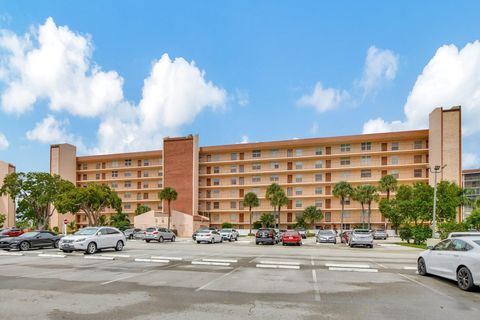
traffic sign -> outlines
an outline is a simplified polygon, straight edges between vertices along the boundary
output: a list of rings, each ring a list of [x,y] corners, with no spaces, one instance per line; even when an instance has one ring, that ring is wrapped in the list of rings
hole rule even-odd
[[[65,218],[63,222],[65,223],[63,224],[67,224],[68,222],[69,221]]]

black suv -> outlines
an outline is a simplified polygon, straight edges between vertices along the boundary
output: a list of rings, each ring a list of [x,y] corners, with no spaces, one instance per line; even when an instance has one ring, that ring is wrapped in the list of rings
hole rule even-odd
[[[261,244],[265,244],[266,243],[274,245],[278,243],[278,238],[275,229],[271,228],[260,228],[262,229],[258,229],[258,230],[255,237],[255,241],[257,245],[261,243]]]

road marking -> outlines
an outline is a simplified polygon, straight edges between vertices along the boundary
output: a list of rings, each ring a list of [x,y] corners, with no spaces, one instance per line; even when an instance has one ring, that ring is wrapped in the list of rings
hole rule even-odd
[[[258,263],[263,264],[281,265],[291,265],[298,266],[302,263],[299,262],[289,261],[261,261]]]
[[[23,254],[18,252],[0,252],[0,255],[5,256],[23,256]]]
[[[42,254],[45,252],[41,251],[25,251],[24,254]]]
[[[181,261],[184,259],[181,257],[173,257],[157,256],[152,256],[149,258],[156,260],[168,260],[177,261]]]
[[[66,256],[67,255],[55,254],[38,254],[38,257],[45,257],[60,258],[65,258]]]
[[[329,270],[332,271],[339,271],[356,272],[365,272],[374,273],[378,272],[378,269],[371,269],[353,268],[345,268],[333,267],[329,267]]]
[[[329,263],[325,263],[325,266],[328,267],[333,267],[350,268],[361,268],[363,269],[370,268],[370,266],[365,264],[341,264]]]
[[[258,268],[262,268],[279,269],[296,269],[296,270],[300,269],[300,266],[298,265],[284,265],[266,264],[256,264],[257,269]]]
[[[115,257],[98,256],[84,256],[84,259],[99,260],[115,260]]]
[[[230,263],[219,262],[215,262],[197,261],[192,261],[191,264],[194,265],[204,265],[221,266],[230,266]]]
[[[405,270],[417,270],[417,267],[405,266],[402,268]]]
[[[453,298],[444,293],[433,288],[418,281],[406,275],[398,273],[398,275],[407,279],[412,282],[417,284],[429,290],[442,296],[447,297],[451,299],[453,299]]]
[[[380,263],[376,262],[372,259],[369,259],[371,262],[381,267],[381,268],[388,269],[386,266]]]
[[[237,240],[236,243],[250,243],[253,241],[249,240]]]
[[[394,244],[378,244],[379,246],[386,247],[400,247],[400,245]]]
[[[202,290],[209,286],[213,283],[226,277],[230,275],[241,268],[242,267],[237,267],[229,272],[217,278],[212,280],[204,285],[196,289],[195,292],[201,291]]]
[[[312,274],[314,289],[315,294],[314,296],[314,300],[319,302],[320,301],[321,301],[319,288],[317,280],[316,272],[313,268],[312,270]]]
[[[263,257],[265,255],[261,255],[257,256],[248,262],[250,263],[254,262],[254,261]]]
[[[202,261],[211,262],[219,262],[232,263],[236,263],[239,261],[235,259],[202,259]]]
[[[171,260],[155,259],[149,259],[141,258],[137,258],[133,261],[140,262],[144,262],[161,263],[169,263],[170,261]]]
[[[130,255],[120,254],[103,254],[100,256],[107,257],[122,258],[130,258]]]
[[[134,274],[127,276],[115,279],[101,283],[100,285],[104,285],[119,281],[123,280],[140,276],[148,274],[153,272],[158,271],[158,269],[154,269],[152,270],[140,273]],[[161,270],[168,269],[172,268],[180,264],[178,263],[176,264],[175,264],[167,266],[161,268]]]

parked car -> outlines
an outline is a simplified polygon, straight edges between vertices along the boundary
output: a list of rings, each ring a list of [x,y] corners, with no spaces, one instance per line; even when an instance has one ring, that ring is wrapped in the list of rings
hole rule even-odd
[[[130,228],[123,231],[124,235],[125,233],[126,238],[130,240],[133,239],[134,239],[135,233],[141,231],[141,229],[139,228]]]
[[[282,241],[284,246],[288,244],[294,244],[300,246],[302,245],[302,239],[301,235],[298,231],[294,230],[289,230],[285,232],[282,237]]]
[[[354,229],[351,234],[349,238],[349,246],[351,247],[360,245],[362,246],[366,246],[372,248],[373,248],[373,236],[370,230],[366,229]]]
[[[0,240],[1,238],[12,237],[17,237],[24,233],[25,232],[21,229],[17,228],[9,228],[2,230],[0,233]]]
[[[146,229],[145,234],[144,240],[148,243],[151,241],[157,241],[161,243],[162,243],[166,240],[173,242],[176,240],[176,236],[174,232],[172,230],[165,228],[164,228],[151,227]]]
[[[325,229],[327,230],[319,230],[316,236],[316,242],[319,243],[331,243],[336,244],[337,242],[336,237],[336,233],[335,231],[330,229]]]
[[[201,230],[197,232],[196,239],[197,243],[205,242],[210,243],[221,243],[223,242],[223,238],[218,231],[214,230],[204,229],[206,230]]]
[[[223,239],[231,242],[232,241],[237,241],[238,239],[239,233],[234,229],[223,229],[219,231],[219,232]]]
[[[208,230],[213,231],[219,231],[216,228],[212,227],[202,227],[196,231],[192,234],[192,239],[195,240],[196,240],[196,236],[199,232]]]
[[[385,230],[380,229],[378,230],[374,230],[373,234],[373,238],[375,239],[379,239],[386,240],[388,237],[388,235]]]
[[[144,230],[140,229],[139,231],[135,231],[133,234],[134,239],[139,240],[143,240],[145,238],[145,234],[146,230]]]
[[[345,231],[341,233],[340,237],[341,243],[349,244],[349,240],[351,233],[351,231]]]
[[[259,244],[263,244],[268,243],[274,245],[278,243],[279,241],[275,229],[271,228],[259,228],[255,236],[255,241],[257,245]]]
[[[282,241],[283,235],[287,230],[283,229],[282,230],[278,229],[274,229],[276,233],[277,237],[276,236],[277,240],[277,244],[278,243]]]
[[[451,232],[448,236],[448,238],[467,237],[480,237],[480,232],[476,231],[471,231],[467,232]]]
[[[480,286],[480,236],[476,237],[458,237],[441,241],[436,245],[421,253],[417,261],[418,273],[423,276],[431,274],[457,281],[458,287],[463,290],[469,291],[473,289],[475,285]]]
[[[57,248],[59,247],[59,243],[61,236],[55,234],[49,231],[32,231],[30,232],[24,233],[17,237],[8,237],[0,239],[0,248],[6,250],[17,249],[23,251],[28,250],[32,248],[44,248],[48,247]]]
[[[62,237],[59,244],[60,249],[64,252],[83,251],[88,254],[92,254],[102,249],[113,248],[117,251],[122,251],[126,243],[126,237],[121,231],[116,228],[110,227],[89,227],[78,230],[74,235]]]
[[[302,238],[302,239],[306,239],[307,238],[306,236],[306,232],[307,232],[305,228],[296,228],[295,231],[298,231],[300,234]]]

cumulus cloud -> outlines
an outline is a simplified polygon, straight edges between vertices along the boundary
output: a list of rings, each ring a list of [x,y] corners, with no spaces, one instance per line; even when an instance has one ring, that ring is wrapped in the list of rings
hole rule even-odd
[[[399,56],[392,51],[387,49],[380,49],[372,46],[368,49],[362,78],[356,83],[363,91],[365,95],[376,92],[384,82],[395,79],[398,70]]]
[[[61,121],[57,120],[53,115],[49,115],[41,121],[37,123],[34,129],[27,131],[26,136],[28,140],[41,142],[42,143],[70,143],[75,145],[81,150],[85,149],[81,138],[67,132],[67,127],[69,123],[68,119]]]
[[[123,92],[122,88],[123,80],[115,71],[103,72],[100,67],[92,62],[92,43],[89,35],[81,35],[73,32],[66,26],[57,26],[51,17],[43,24],[20,37],[7,30],[0,30],[0,48],[3,52],[0,62],[0,82],[4,83],[6,87],[1,96],[2,109],[7,112],[20,114],[31,110],[40,99],[46,99],[52,111],[65,111],[74,115],[83,116],[96,116],[108,111],[123,99]]]
[[[317,82],[311,94],[304,95],[297,100],[296,105],[302,107],[312,107],[316,109],[319,113],[334,109],[338,107],[343,103],[349,98],[349,93],[344,90],[340,90],[332,88],[324,88],[320,82]]]
[[[9,142],[4,134],[0,132],[0,150],[4,150],[8,148],[9,146]]]
[[[442,106],[447,107],[461,105],[463,116],[462,130],[466,137],[480,132],[478,121],[480,114],[480,41],[467,44],[464,48],[459,49],[454,45],[445,45],[439,48],[418,77],[415,84],[408,97],[404,107],[405,120],[386,121],[381,118],[370,120],[364,124],[363,133],[383,132],[393,130],[406,130],[424,128],[428,127],[428,115],[434,108]]]

